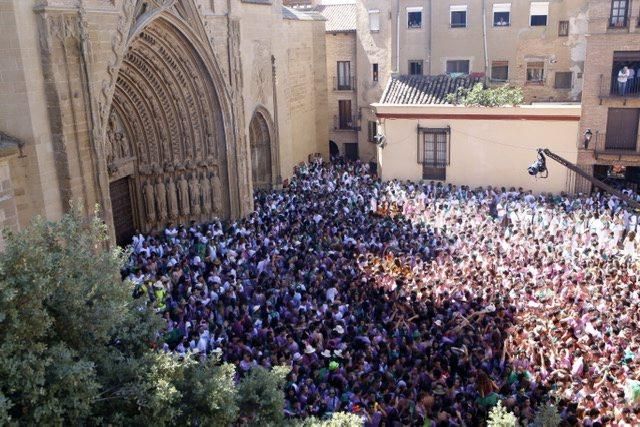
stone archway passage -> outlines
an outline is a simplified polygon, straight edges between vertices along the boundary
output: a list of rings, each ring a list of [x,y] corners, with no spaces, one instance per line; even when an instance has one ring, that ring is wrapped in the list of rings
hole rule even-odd
[[[252,177],[254,191],[255,190],[271,189],[272,185],[272,167],[271,136],[270,129],[267,121],[262,112],[258,111],[252,117],[249,130],[251,153]]]
[[[163,226],[168,222],[185,223],[191,220],[207,220],[214,216],[226,218],[230,212],[228,188],[229,184],[223,115],[214,82],[202,59],[187,36],[165,19],[159,17],[133,39],[129,46],[117,79],[106,135],[106,155],[111,181],[123,178],[123,173],[132,180],[132,204],[136,226],[144,230]]]

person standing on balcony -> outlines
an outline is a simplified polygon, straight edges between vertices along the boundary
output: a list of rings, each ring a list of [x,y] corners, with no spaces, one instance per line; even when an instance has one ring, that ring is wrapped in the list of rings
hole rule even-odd
[[[626,93],[635,93],[636,91],[636,84],[637,86],[636,79],[637,76],[632,63],[628,68],[629,75],[627,83],[627,88]]]
[[[629,70],[627,66],[625,66],[619,71],[617,79],[618,85],[618,94],[622,96],[626,95],[626,89],[629,76]]]

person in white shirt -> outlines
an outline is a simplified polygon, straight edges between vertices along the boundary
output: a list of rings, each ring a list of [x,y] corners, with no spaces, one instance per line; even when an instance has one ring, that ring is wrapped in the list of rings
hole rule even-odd
[[[622,96],[626,94],[627,83],[629,78],[629,70],[627,66],[624,66],[618,73],[617,81],[618,85],[618,94]]]

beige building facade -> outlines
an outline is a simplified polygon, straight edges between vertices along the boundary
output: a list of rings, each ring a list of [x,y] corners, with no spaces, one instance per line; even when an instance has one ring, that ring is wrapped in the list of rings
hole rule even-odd
[[[579,126],[580,106],[555,104],[496,108],[471,108],[448,105],[413,105],[373,104],[386,139],[385,143],[377,148],[379,170],[382,180],[444,181],[457,185],[507,187],[521,188],[535,193],[572,191],[575,184],[575,174],[548,158],[547,163],[549,173],[546,179],[529,176],[527,169],[536,159],[538,148],[547,148],[571,162],[577,162],[577,149],[573,142]]]
[[[357,91],[357,46],[356,23],[356,4],[346,4],[324,5],[317,6],[315,10],[325,16],[327,81],[329,121],[329,146],[333,151],[332,155],[340,155],[353,160],[359,158],[358,147],[359,115]]]
[[[376,121],[371,105],[379,101],[390,77],[395,74],[404,75],[469,75],[482,77],[488,85],[512,84],[523,88],[526,102],[575,102],[581,100],[583,84],[590,2],[586,0],[516,1],[494,0],[356,0],[357,92],[359,114],[358,151],[361,161],[375,161],[376,149],[371,137]]]
[[[320,14],[283,8],[282,0],[246,0],[229,2],[225,0],[1,0],[0,15],[3,36],[0,46],[0,176],[2,183],[0,222],[15,229],[25,226],[36,215],[55,220],[69,209],[69,200],[76,200],[89,213],[97,203],[120,243],[136,229],[147,231],[164,226],[169,221],[176,223],[219,217],[235,219],[253,210],[252,190],[277,186],[292,173],[294,166],[314,153],[328,154],[327,95],[324,19]]]
[[[637,74],[640,69],[640,3],[626,0],[617,1],[591,0],[589,31],[587,46],[582,118],[576,146],[580,149],[578,163],[584,171],[612,184],[640,191],[640,147],[638,143],[638,129],[640,117],[640,88]],[[619,74],[625,66],[633,71],[633,78],[629,75],[619,79]],[[586,181],[581,181],[579,186],[582,191],[589,191],[591,184]],[[618,80],[625,80],[624,87]]]

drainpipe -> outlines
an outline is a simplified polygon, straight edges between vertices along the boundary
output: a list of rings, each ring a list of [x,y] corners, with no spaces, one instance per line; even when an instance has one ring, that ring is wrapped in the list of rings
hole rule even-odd
[[[485,85],[487,84],[488,68],[488,56],[487,35],[486,12],[486,0],[482,0],[482,9],[483,31],[483,36],[484,58],[484,79]]]
[[[432,43],[433,29],[432,10],[432,6],[433,0],[428,1],[429,5],[428,10],[429,18],[429,22],[428,45],[428,59],[429,75],[432,75]]]
[[[396,27],[396,70],[395,72],[399,74],[400,72],[400,16],[400,0],[396,0]]]

